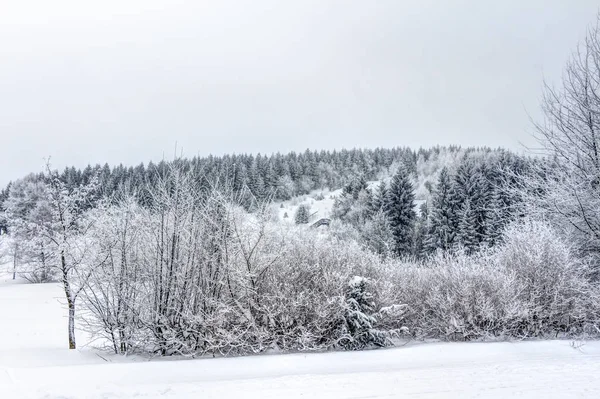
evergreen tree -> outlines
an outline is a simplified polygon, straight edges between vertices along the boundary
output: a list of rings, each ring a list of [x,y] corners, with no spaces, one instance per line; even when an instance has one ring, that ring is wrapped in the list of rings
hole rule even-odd
[[[411,253],[412,245],[411,239],[413,235],[413,231],[416,215],[414,208],[414,196],[413,187],[410,181],[408,174],[404,168],[400,168],[392,179],[387,198],[385,209],[394,237],[395,243],[395,253],[398,255],[406,255]]]
[[[455,190],[455,203],[460,204],[460,209],[458,213],[459,222],[458,229],[458,233],[462,245],[469,248],[479,245],[485,239],[485,214],[487,206],[486,199],[488,189],[485,174],[482,172],[481,165],[476,158],[465,156],[461,161],[454,176]],[[463,231],[464,227],[469,230]]]
[[[476,237],[479,244],[488,241],[488,237],[491,233],[488,230],[489,225],[487,223],[490,217],[489,213],[495,211],[490,207],[493,194],[492,178],[493,170],[484,160],[476,170],[475,183],[470,203],[472,209],[475,214],[476,224]]]
[[[8,221],[6,217],[6,206],[5,202],[6,202],[9,196],[11,184],[10,182],[9,184],[5,189],[0,191],[0,235],[8,233]]]
[[[460,211],[459,218],[459,228],[458,241],[459,245],[467,251],[467,253],[471,253],[476,250],[479,245],[478,233],[477,231],[478,227],[477,214],[476,210],[472,207],[469,199],[467,199]]]
[[[503,219],[502,201],[499,197],[497,192],[493,192],[490,204],[490,208],[486,215],[486,231],[487,233],[484,242],[489,246],[493,246],[497,244],[501,238],[505,223]]]
[[[385,205],[388,191],[386,183],[382,180],[380,183],[373,196],[372,207],[373,212],[375,213],[383,210]]]
[[[434,252],[437,250],[448,250],[453,247],[458,229],[458,215],[459,205],[457,201],[457,196],[455,191],[455,187],[446,168],[443,168],[439,175],[437,184],[432,197],[432,202],[427,232],[424,241],[424,248],[426,252]]]
[[[305,224],[309,223],[310,213],[309,207],[305,204],[301,204],[297,209],[295,215],[295,223],[298,224]]]
[[[369,280],[363,277],[358,276],[354,276],[349,283],[346,292],[346,306],[344,317],[345,322],[344,329],[344,339],[340,341],[346,349],[357,350],[362,349],[371,345],[380,346],[385,346],[386,338],[384,333],[374,328],[376,320],[373,315],[375,312],[375,305],[373,295],[369,289]]]
[[[246,166],[242,163],[233,166],[234,169],[232,185],[232,189],[236,192],[241,192],[248,183],[248,179]]]
[[[423,203],[420,208],[416,223],[414,228],[412,242],[413,242],[412,255],[418,258],[424,254],[425,250],[425,239],[427,234],[428,222],[428,210],[427,203]]]

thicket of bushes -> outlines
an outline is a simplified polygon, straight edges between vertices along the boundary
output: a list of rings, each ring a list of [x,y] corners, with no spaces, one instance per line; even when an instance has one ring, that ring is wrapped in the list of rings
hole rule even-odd
[[[450,340],[464,340],[569,336],[591,336],[600,334],[600,290],[597,282],[592,279],[592,269],[590,265],[574,257],[570,249],[549,226],[541,222],[523,221],[509,227],[504,234],[502,244],[490,250],[471,255],[459,254],[439,254],[421,266],[405,265],[399,268],[389,267],[393,283],[386,289],[391,300],[407,303],[409,311],[405,316],[404,322],[414,336],[421,338],[429,337]]]
[[[506,231],[499,246],[473,254],[442,252],[424,261],[414,262],[380,257],[364,249],[354,241],[304,227],[271,222],[267,209],[249,214],[216,193],[199,202],[192,200],[193,190],[183,190],[177,198],[165,190],[154,209],[142,209],[132,201],[105,209],[95,223],[94,253],[97,259],[107,259],[95,268],[85,290],[84,301],[86,327],[97,337],[102,337],[117,353],[136,352],[195,355],[255,353],[270,350],[295,351],[360,348],[391,345],[399,338],[435,338],[445,340],[467,340],[599,335],[600,321],[600,289],[592,277],[592,266],[573,256],[567,244],[544,223],[527,220],[511,225]]]
[[[39,224],[36,247],[45,261],[43,271],[61,277],[69,307],[70,332],[74,327],[75,316],[98,343],[118,353],[157,353],[162,355],[243,354],[270,350],[293,351],[360,348],[392,345],[400,338],[468,340],[600,335],[600,290],[595,269],[548,225],[523,218],[508,227],[495,247],[466,252],[454,249],[417,260],[380,255],[365,248],[354,232],[334,223],[329,231],[273,220],[272,207],[257,200],[250,214],[240,204],[234,192],[199,187],[194,176],[175,165],[151,189],[152,205],[142,206],[132,195],[101,203],[88,211],[80,206],[88,190],[69,192],[56,178],[48,189],[49,223]],[[363,231],[376,239],[375,229]],[[29,272],[35,275],[40,269],[35,265]],[[387,242],[375,243],[385,250]]]

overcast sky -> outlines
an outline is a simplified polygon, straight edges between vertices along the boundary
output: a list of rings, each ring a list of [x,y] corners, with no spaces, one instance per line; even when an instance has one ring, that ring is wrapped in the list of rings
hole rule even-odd
[[[172,157],[176,143],[186,156],[212,154],[362,147],[425,146],[445,144],[501,146],[518,149],[520,143],[531,144],[528,114],[537,117],[542,78],[556,82],[567,59],[598,11],[599,0],[506,0],[502,1],[432,0],[302,0],[292,1],[270,0],[193,1],[173,0],[0,0],[0,184],[42,168],[43,158],[51,156],[54,166],[118,163],[131,164]]]

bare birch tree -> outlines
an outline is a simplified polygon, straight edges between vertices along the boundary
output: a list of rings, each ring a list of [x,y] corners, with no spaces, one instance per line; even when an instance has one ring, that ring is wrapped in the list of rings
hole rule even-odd
[[[52,211],[52,224],[44,230],[43,234],[53,248],[59,259],[56,266],[58,270],[65,295],[68,311],[68,339],[69,349],[76,349],[75,328],[75,320],[76,302],[83,289],[93,267],[89,262],[89,245],[86,234],[90,227],[92,222],[84,213],[87,202],[94,189],[94,184],[68,189],[58,176],[56,171],[51,170],[50,165],[47,164],[48,193],[50,206]]]

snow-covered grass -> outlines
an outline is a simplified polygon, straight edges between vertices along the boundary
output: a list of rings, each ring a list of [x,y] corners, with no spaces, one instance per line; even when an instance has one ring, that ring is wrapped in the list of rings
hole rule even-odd
[[[138,358],[109,356],[85,347],[86,336],[79,331],[77,336],[81,349],[72,352],[67,349],[66,310],[61,306],[62,292],[59,284],[19,284],[5,274],[0,276],[0,398],[223,398],[287,398],[306,397],[317,398],[412,397],[419,398],[478,397],[497,398],[514,397],[575,398],[600,397],[600,342],[574,343],[567,341],[541,341],[510,343],[452,343],[412,344],[401,348],[358,352],[254,356],[235,358],[148,361]]]

